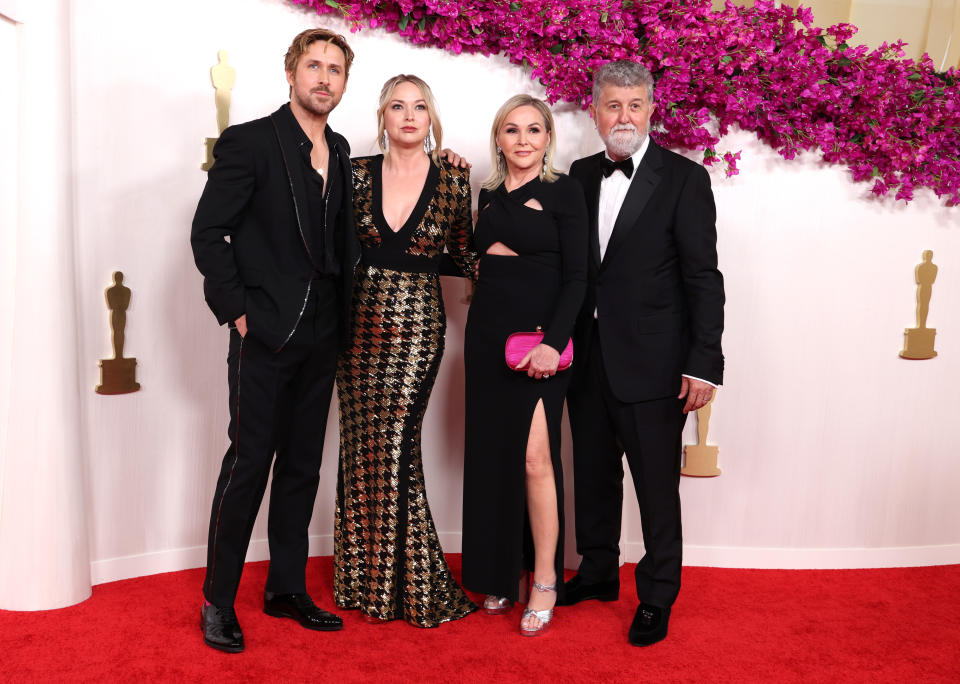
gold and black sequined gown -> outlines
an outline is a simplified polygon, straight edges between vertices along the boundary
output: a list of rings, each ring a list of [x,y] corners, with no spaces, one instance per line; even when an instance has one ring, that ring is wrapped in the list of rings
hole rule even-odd
[[[477,256],[473,248],[469,172],[444,163],[432,164],[418,203],[406,223],[394,233],[382,215],[382,155],[353,160],[355,223],[363,254],[354,280],[351,341],[340,357],[337,372],[341,441],[334,537],[334,594],[338,607],[358,608],[367,615],[384,620],[401,618],[425,628],[465,616],[477,608],[451,575],[441,548],[426,497],[421,454],[422,421],[444,349],[445,317],[438,272],[473,274]]]

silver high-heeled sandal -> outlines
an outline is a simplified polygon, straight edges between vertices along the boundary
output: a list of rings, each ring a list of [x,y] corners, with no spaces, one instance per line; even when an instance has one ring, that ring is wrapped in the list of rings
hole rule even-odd
[[[488,594],[483,603],[483,608],[486,613],[492,615],[498,615],[507,613],[511,611],[514,603],[510,598]],[[518,601],[522,603],[526,602],[528,597],[528,593],[529,571],[524,571],[521,575],[518,584]]]
[[[554,613],[554,608],[536,611],[527,607],[523,612],[520,625],[520,632],[522,636],[532,637],[544,634],[547,630]],[[548,586],[533,581],[532,585],[537,591],[542,592],[557,591],[557,583]],[[523,626],[523,621],[530,616],[536,617],[541,623],[538,627],[532,629],[528,629]]]
[[[493,595],[487,595],[483,603],[483,608],[486,613],[492,615],[497,615],[504,614],[511,611],[513,605],[513,601],[505,597],[500,597]]]

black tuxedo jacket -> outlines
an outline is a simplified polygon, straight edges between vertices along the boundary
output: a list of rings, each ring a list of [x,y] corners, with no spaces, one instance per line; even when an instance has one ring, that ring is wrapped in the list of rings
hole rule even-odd
[[[651,141],[632,179],[602,262],[599,247],[598,214],[602,153],[574,161],[569,173],[583,186],[590,219],[587,291],[576,328],[575,351],[580,356],[587,351],[595,308],[605,370],[615,397],[624,402],[637,402],[679,395],[682,374],[721,384],[724,360],[721,349],[724,298],[723,279],[717,267],[715,207],[708,174],[702,166],[662,148]],[[573,384],[577,382],[577,366],[574,362]]]
[[[191,239],[196,265],[203,275],[205,300],[221,324],[229,323],[246,313],[248,332],[276,351],[282,348],[296,328],[308,297],[312,276],[321,264],[315,264],[309,249],[312,227],[308,197],[308,180],[298,147],[302,131],[287,103],[270,116],[226,128],[214,148],[215,162],[211,169],[193,221]],[[337,206],[328,206],[326,220],[342,240],[337,246],[341,274],[340,291],[343,335],[347,335],[353,274],[360,252],[353,221],[352,178],[348,141],[327,128],[331,157],[342,179],[343,197]]]

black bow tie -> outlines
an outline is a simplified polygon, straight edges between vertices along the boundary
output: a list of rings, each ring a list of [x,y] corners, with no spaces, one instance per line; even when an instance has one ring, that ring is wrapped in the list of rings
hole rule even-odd
[[[604,177],[608,178],[615,170],[619,169],[628,179],[631,178],[634,169],[633,162],[633,158],[629,157],[619,162],[615,162],[605,157],[601,169]]]

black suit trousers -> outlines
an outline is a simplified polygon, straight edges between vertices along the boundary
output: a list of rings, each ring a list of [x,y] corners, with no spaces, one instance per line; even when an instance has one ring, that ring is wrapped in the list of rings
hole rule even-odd
[[[308,555],[308,529],[317,492],[327,418],[335,375],[338,346],[339,299],[332,280],[317,281],[294,335],[278,353],[249,333],[243,338],[231,328],[228,367],[230,413],[229,434],[231,443],[223,459],[213,501],[208,540],[208,552],[204,594],[209,602],[220,607],[233,606],[250,538],[273,464],[268,523],[270,563],[266,589],[276,593],[305,593],[305,568]]]
[[[665,608],[671,606],[679,593],[682,557],[681,513],[679,492],[681,436],[686,417],[682,410],[683,402],[674,397],[634,403],[623,403],[613,395],[603,359],[596,321],[591,327],[580,381],[570,387],[568,406],[574,449],[575,507],[577,548],[582,557],[579,573],[588,584],[618,579],[623,491],[622,454],[626,454],[639,504],[645,555],[637,565],[635,576],[638,599],[642,602]]]

